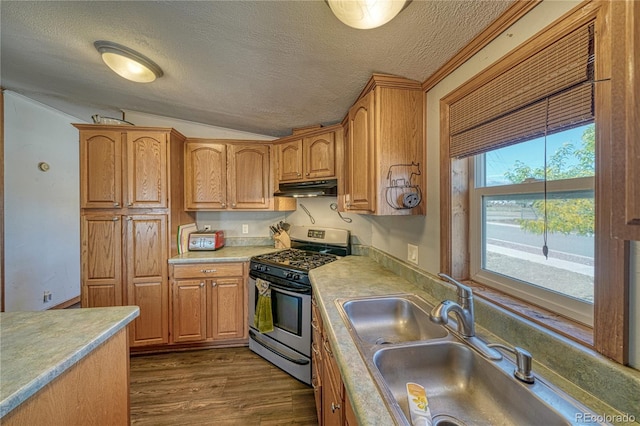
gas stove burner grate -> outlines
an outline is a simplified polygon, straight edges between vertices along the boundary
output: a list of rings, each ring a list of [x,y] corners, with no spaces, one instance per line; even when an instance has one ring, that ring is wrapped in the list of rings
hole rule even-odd
[[[333,255],[316,252],[307,251],[295,249],[288,249],[286,250],[260,255],[253,258],[254,261],[265,262],[305,270],[309,270],[337,260],[337,257]]]

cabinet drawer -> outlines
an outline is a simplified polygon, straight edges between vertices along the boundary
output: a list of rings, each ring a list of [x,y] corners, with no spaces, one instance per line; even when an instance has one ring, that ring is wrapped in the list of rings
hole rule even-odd
[[[236,263],[210,263],[174,265],[173,270],[173,278],[177,279],[188,278],[207,278],[216,277],[239,276],[243,276],[243,263],[240,262]]]

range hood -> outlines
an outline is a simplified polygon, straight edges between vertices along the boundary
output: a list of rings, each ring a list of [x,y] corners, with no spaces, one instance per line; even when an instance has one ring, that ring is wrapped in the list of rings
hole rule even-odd
[[[278,189],[274,194],[274,196],[288,197],[306,197],[329,196],[337,196],[337,179],[331,180],[322,180],[303,182],[285,183],[281,183]]]

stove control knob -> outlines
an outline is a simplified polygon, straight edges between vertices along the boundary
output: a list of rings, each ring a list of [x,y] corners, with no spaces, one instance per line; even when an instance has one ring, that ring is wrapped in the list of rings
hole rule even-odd
[[[294,280],[298,280],[300,279],[300,275],[299,274],[295,274],[293,278]]]
[[[286,278],[289,279],[291,279],[293,277],[293,273],[289,272],[286,273]]]

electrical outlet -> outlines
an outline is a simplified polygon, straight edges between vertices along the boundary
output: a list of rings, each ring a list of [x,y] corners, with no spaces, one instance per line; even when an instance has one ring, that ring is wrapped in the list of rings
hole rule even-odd
[[[418,247],[414,245],[408,243],[407,248],[407,257],[408,261],[414,263],[414,264],[418,264]]]
[[[243,224],[242,227],[242,234],[248,234],[249,232],[249,228],[248,224]]]
[[[43,302],[43,303],[47,303],[51,301],[52,299],[52,295],[50,291],[44,291]]]
[[[211,225],[204,225],[203,229],[205,230],[203,231],[210,231],[211,229]]]

